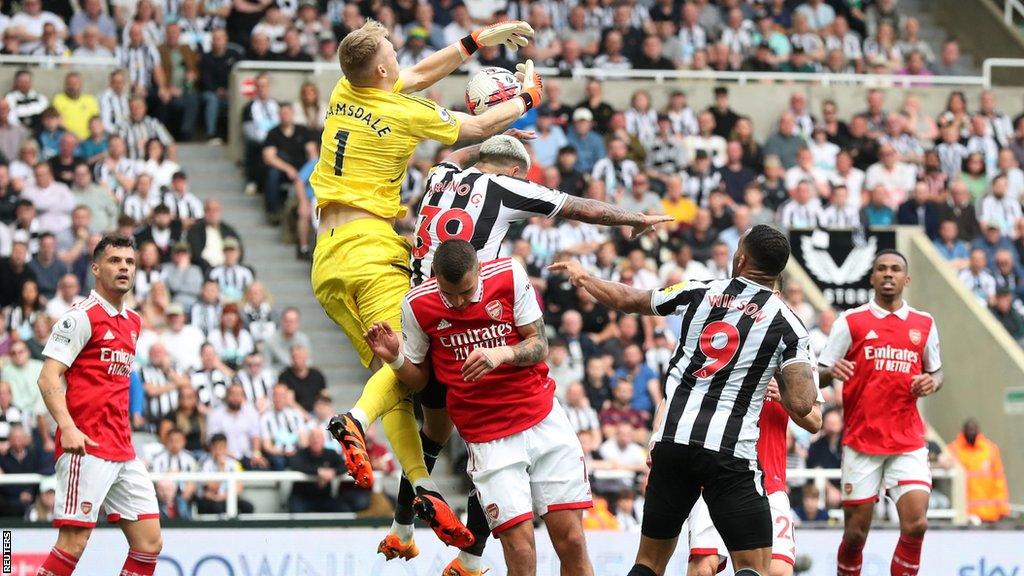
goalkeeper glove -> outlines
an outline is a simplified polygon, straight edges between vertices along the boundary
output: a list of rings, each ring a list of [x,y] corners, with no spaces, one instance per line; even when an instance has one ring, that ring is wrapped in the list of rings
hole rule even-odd
[[[522,98],[526,106],[526,112],[540,105],[542,101],[543,87],[542,80],[539,74],[534,71],[534,64],[532,60],[528,60],[524,63],[520,63],[516,65],[517,77],[522,76],[520,79],[522,89],[520,97]]]
[[[514,52],[519,48],[527,45],[530,37],[534,36],[534,31],[528,23],[521,21],[512,21],[492,25],[475,31],[461,40],[460,44],[467,58],[475,53],[480,46],[494,46],[503,45]]]

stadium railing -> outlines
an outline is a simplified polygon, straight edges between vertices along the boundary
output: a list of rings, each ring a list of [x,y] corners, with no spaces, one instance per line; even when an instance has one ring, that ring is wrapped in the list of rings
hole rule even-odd
[[[221,515],[202,515],[196,519],[238,518],[261,520],[299,517],[312,520],[321,518],[342,519],[354,519],[356,514],[308,514],[270,513],[248,514],[239,518],[238,511],[239,493],[236,482],[244,486],[260,484],[280,484],[317,480],[318,476],[292,471],[242,471],[238,472],[179,472],[149,473],[153,481],[168,479],[177,482],[226,482],[226,512]],[[952,507],[930,509],[927,516],[932,519],[948,521],[954,524],[965,524],[967,519],[962,506],[957,506],[958,496],[964,492],[964,475],[957,470],[932,469],[933,480],[942,483],[948,482],[949,488],[941,490],[950,496]],[[826,483],[832,480],[840,480],[841,474],[840,469],[794,469],[787,472],[789,480],[813,481],[821,495],[821,505],[825,506]],[[23,484],[37,485],[48,476],[37,474],[0,474],[0,485]],[[597,470],[592,474],[598,479],[614,479],[631,480],[636,475],[632,472],[609,470]],[[351,483],[350,478],[335,479],[335,483]]]

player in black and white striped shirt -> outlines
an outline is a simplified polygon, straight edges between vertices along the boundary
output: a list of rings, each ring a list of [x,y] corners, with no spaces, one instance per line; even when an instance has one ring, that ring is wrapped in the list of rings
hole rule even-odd
[[[675,285],[649,292],[590,277],[576,261],[553,264],[551,269],[566,272],[574,284],[588,290],[601,304],[628,313],[682,316],[681,337],[667,370],[665,404],[659,408],[651,456],[652,466],[646,497],[641,542],[637,562],[627,576],[661,576],[675,548],[680,529],[702,489],[712,518],[732,556],[737,576],[768,575],[772,542],[772,521],[757,462],[758,421],[769,381],[778,370],[782,402],[791,414],[806,415],[815,406],[816,390],[807,329],[772,289],[790,257],[790,246],[784,234],[768,225],[757,225],[742,237],[732,263],[734,276],[730,279]]]
[[[662,215],[647,215],[623,210],[617,206],[594,200],[576,197],[522,179],[530,168],[530,159],[522,143],[511,135],[497,135],[480,144],[456,151],[430,170],[418,211],[415,244],[412,251],[413,284],[417,285],[432,276],[430,267],[436,247],[443,241],[456,238],[468,241],[477,249],[479,262],[495,259],[511,225],[535,216],[560,217],[588,223],[610,226],[632,226],[636,233],[672,218]],[[476,157],[476,164],[471,167],[463,167]]]
[[[457,150],[430,170],[419,206],[415,241],[411,257],[412,282],[415,286],[430,278],[434,252],[441,242],[454,238],[466,240],[475,248],[480,263],[495,259],[511,225],[536,216],[550,218],[555,216],[594,224],[631,226],[635,236],[659,223],[673,220],[670,216],[641,214],[599,201],[575,197],[522,179],[530,168],[530,157],[523,144],[510,134],[492,136],[481,144]],[[446,388],[432,377],[419,397],[424,413],[424,426],[421,433],[427,467],[431,469],[442,446],[447,442],[452,430],[445,406]],[[395,521],[391,532],[401,540],[406,550],[411,549],[413,529],[412,501],[414,494],[411,484],[403,478],[397,501]],[[468,526],[476,537],[476,544],[462,553],[477,557],[481,556],[489,531],[486,520],[478,503],[471,501]],[[381,543],[381,550],[389,559],[402,555],[403,551],[387,547],[392,537]],[[463,168],[475,159],[475,165]],[[556,240],[560,234],[553,230]]]

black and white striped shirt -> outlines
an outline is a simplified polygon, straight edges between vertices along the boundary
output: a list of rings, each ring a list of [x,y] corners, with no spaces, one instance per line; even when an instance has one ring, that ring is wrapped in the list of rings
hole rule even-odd
[[[12,90],[5,97],[11,107],[13,113],[26,127],[32,127],[36,119],[49,105],[49,101],[46,96],[34,90],[29,90],[26,94],[16,90]]]
[[[205,334],[209,334],[211,331],[220,329],[220,321],[222,308],[219,303],[209,303],[198,301],[191,306],[190,311],[190,324],[200,329]]]
[[[171,415],[178,408],[178,390],[175,388],[151,397],[147,392],[145,408],[147,421],[158,422],[166,416]],[[140,375],[144,385],[151,385],[163,386],[169,383],[168,375],[160,368],[153,366],[146,366],[141,368]]]
[[[165,450],[153,456],[150,466],[152,472],[160,473],[167,472],[186,472],[198,470],[199,465],[194,456],[184,449],[177,454],[171,454],[169,451]]]
[[[251,374],[248,370],[240,370],[236,375],[234,381],[242,386],[247,399],[255,405],[260,398],[268,398],[271,394],[273,388],[277,381],[273,373],[269,369],[265,369],[255,375]]]
[[[433,255],[438,245],[447,239],[460,238],[469,241],[477,251],[478,259],[483,262],[495,259],[511,224],[535,216],[553,217],[560,210],[567,197],[564,193],[530,182],[509,176],[484,173],[474,167],[463,169],[454,164],[443,162],[434,167],[428,175],[424,195],[418,211],[415,240],[411,261],[413,285],[417,285],[430,278]]]
[[[758,422],[768,382],[777,370],[796,362],[812,363],[808,333],[800,320],[770,288],[739,277],[730,279],[674,285],[655,291],[652,297],[652,313],[663,316],[673,314],[682,316],[681,337],[669,365],[666,380],[667,414],[653,436],[657,440],[689,445],[749,460],[757,459],[756,445],[759,434]]]
[[[207,371],[199,370],[192,373],[191,378],[191,382],[192,386],[197,392],[199,402],[208,407],[216,407],[221,403],[226,395],[227,388],[230,383],[228,376],[223,372],[218,369]]]
[[[101,118],[105,129],[109,133],[114,133],[119,125],[129,120],[129,95],[127,91],[121,93],[115,92],[113,89],[109,88],[100,95],[99,101]]]
[[[593,430],[600,430],[600,420],[596,411],[591,406],[579,407],[574,407],[566,405],[565,412],[571,425],[576,433]]]
[[[203,218],[205,213],[203,202],[196,196],[190,192],[180,195],[172,191],[168,191],[163,196],[163,204],[169,206],[173,219],[188,219],[197,220]]]
[[[293,408],[285,408],[279,411],[272,409],[266,411],[260,418],[260,428],[262,437],[271,441],[275,448],[282,450],[298,449],[300,434],[307,429],[302,414]]]
[[[131,86],[140,86],[148,89],[153,81],[153,71],[162,63],[159,53],[155,47],[144,42],[141,46],[133,47],[129,45],[118,49],[118,58],[122,67],[126,69]]]
[[[153,138],[158,138],[166,147],[174,143],[173,138],[165,126],[158,120],[149,116],[145,116],[139,122],[127,121],[120,124],[117,130],[117,134],[124,138],[129,157],[136,160],[144,159],[143,148],[146,142]]]
[[[247,287],[255,280],[254,275],[251,269],[243,265],[236,265],[232,266],[222,265],[213,268],[208,275],[210,279],[217,282],[220,288],[222,298],[227,301],[232,300],[241,300]]]

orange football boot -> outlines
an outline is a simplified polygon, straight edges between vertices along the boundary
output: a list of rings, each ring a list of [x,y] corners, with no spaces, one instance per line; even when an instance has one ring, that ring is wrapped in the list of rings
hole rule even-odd
[[[332,418],[328,426],[328,430],[341,445],[345,456],[345,465],[350,476],[354,479],[356,486],[366,489],[371,488],[374,480],[372,467],[366,448],[365,438],[361,425],[350,414],[346,413]]]
[[[441,541],[447,545],[459,548],[465,548],[470,546],[476,541],[474,536],[447,504],[440,494],[421,488],[417,488],[418,495],[413,499],[413,508],[416,515],[430,526]]]
[[[385,556],[387,560],[392,560],[397,558],[401,558],[407,561],[412,559],[419,555],[419,549],[414,540],[410,539],[408,542],[404,542],[395,534],[389,533],[381,542],[378,547],[378,552]]]
[[[455,557],[443,570],[441,576],[481,576],[488,571],[487,569],[479,570],[471,570],[463,566],[458,557]]]

